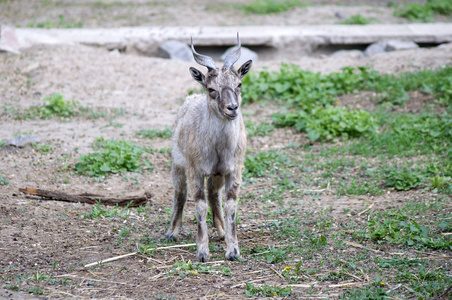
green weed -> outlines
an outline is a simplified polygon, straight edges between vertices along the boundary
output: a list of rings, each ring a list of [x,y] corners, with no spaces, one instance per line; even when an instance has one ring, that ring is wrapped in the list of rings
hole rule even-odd
[[[289,286],[285,287],[271,286],[264,284],[266,285],[261,285],[259,286],[252,283],[246,282],[246,292],[245,292],[248,297],[270,297],[277,296],[286,297],[291,295],[291,287]]]
[[[278,13],[282,12],[287,11],[296,7],[305,6],[305,4],[298,0],[283,0],[279,1],[273,0],[256,0],[243,6],[242,10],[246,13],[259,14],[269,14]]]
[[[340,22],[340,24],[353,25],[366,25],[371,23],[375,21],[375,19],[373,18],[366,18],[359,14],[355,14],[357,15],[353,15],[345,19],[344,21]]]
[[[45,105],[41,106],[32,106],[25,111],[22,118],[28,119],[32,119],[36,117],[43,119],[50,119],[54,117],[68,118],[74,116],[78,114],[78,102],[74,101],[75,100],[70,101],[64,100],[62,94],[56,93],[51,96],[44,98]]]
[[[245,123],[245,127],[247,132],[250,137],[259,136],[266,136],[270,134],[275,128],[275,125],[268,123],[264,122],[257,125],[251,121],[246,121]]]
[[[256,154],[258,155],[247,155],[245,159],[245,169],[242,175],[246,178],[257,177],[262,177],[266,176],[267,172],[273,170],[279,166],[289,166],[290,162],[288,158],[284,153],[279,151],[273,150],[266,152],[263,151]]]
[[[109,174],[132,172],[141,172],[144,166],[151,168],[152,166],[150,162],[141,160],[141,155],[145,152],[143,148],[133,144],[129,141],[107,140],[103,138],[96,138],[95,143],[95,147],[99,149],[99,152],[95,152],[80,156],[79,161],[75,166],[76,172],[82,175],[86,175],[94,177],[103,177]]]
[[[171,138],[172,134],[172,128],[168,126],[166,126],[165,129],[161,130],[151,129],[143,129],[136,132],[135,135],[144,138],[150,138],[150,139],[159,137],[160,138],[166,139]]]
[[[423,177],[422,175],[416,173],[411,170],[407,169],[390,169],[386,176],[386,185],[389,187],[393,187],[398,190],[406,191],[418,187],[422,185]]]
[[[418,3],[404,3],[402,7],[395,10],[394,15],[399,17],[403,17],[416,22],[430,22],[434,21],[433,15],[436,14],[448,15],[452,14],[452,3],[448,0],[428,0],[426,4]]]
[[[100,217],[113,218],[111,217],[117,216],[123,219],[127,219],[130,213],[128,209],[126,208],[120,208],[117,206],[107,209],[100,202],[94,205],[93,204],[91,211],[88,212],[83,214],[82,217],[86,219],[95,219]]]

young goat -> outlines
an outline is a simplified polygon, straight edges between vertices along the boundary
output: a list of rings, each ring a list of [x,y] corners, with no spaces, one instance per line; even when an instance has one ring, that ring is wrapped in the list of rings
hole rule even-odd
[[[204,55],[199,54],[195,51],[192,40],[191,47],[196,62],[208,68],[206,76],[192,66],[189,70],[192,76],[208,93],[189,96],[179,111],[173,130],[172,161],[172,177],[175,190],[173,198],[172,215],[166,238],[177,240],[182,222],[182,212],[187,199],[187,182],[195,201],[195,213],[198,225],[196,240],[198,261],[205,262],[209,259],[208,232],[206,221],[208,208],[204,188],[204,181],[207,176],[207,196],[214,223],[220,239],[226,239],[226,250],[225,259],[234,260],[240,256],[235,222],[237,201],[241,180],[244,157],[246,150],[246,133],[240,110],[241,100],[241,79],[250,71],[252,60],[247,61],[236,71],[233,67],[234,63],[240,58],[241,48],[239,37],[237,34],[238,46],[224,59],[224,65],[221,69],[217,69],[212,58]],[[224,205],[225,219],[223,215],[221,189],[225,186],[226,199]]]

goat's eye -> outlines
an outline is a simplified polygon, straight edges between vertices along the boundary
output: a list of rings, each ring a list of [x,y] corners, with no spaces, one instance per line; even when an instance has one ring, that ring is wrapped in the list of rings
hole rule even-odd
[[[211,88],[208,88],[208,93],[216,93],[216,90]]]
[[[239,83],[237,86],[237,88],[241,88],[242,84],[243,83]]]

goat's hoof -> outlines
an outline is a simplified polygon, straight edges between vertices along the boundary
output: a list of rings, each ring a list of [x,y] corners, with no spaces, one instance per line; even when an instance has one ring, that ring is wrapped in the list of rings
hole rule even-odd
[[[205,252],[199,252],[201,253],[197,253],[197,255],[198,261],[204,263],[202,262],[207,262],[209,259],[209,253]]]
[[[233,261],[237,260],[240,256],[240,251],[237,249],[235,248],[231,251],[226,252],[225,258],[228,260]]]
[[[177,242],[178,240],[178,236],[173,233],[169,234],[167,234],[165,235],[165,239],[168,241],[173,241]]]

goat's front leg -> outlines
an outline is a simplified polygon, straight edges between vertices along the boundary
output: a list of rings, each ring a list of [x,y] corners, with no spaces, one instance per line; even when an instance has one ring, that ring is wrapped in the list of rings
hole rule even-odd
[[[238,177],[234,174],[226,177],[226,199],[224,207],[225,213],[225,231],[226,251],[225,258],[228,260],[235,260],[240,257],[240,251],[238,245],[236,226],[236,219],[237,203],[238,195],[240,187],[240,177]]]
[[[218,232],[218,236],[220,240],[223,240],[225,235],[224,225],[224,221],[222,205],[221,193],[221,189],[224,185],[224,176],[210,176],[207,183],[208,195],[208,199],[211,210],[213,220]]]
[[[197,247],[197,257],[200,262],[207,262],[209,258],[208,237],[208,232],[206,220],[207,216],[208,207],[205,195],[204,188],[204,176],[197,176],[192,183],[192,190],[194,194],[195,200],[195,213],[197,221],[198,226],[197,231],[196,241]]]

